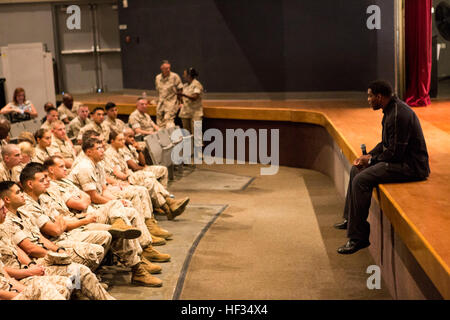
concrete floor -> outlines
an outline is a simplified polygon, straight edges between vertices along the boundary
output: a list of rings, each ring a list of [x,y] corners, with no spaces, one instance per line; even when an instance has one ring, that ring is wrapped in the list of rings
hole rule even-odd
[[[336,248],[346,242],[345,231],[335,230],[332,226],[342,215],[343,201],[337,194],[330,180],[322,174],[310,170],[282,167],[275,176],[260,176],[261,165],[248,165],[198,165],[195,170],[184,170],[183,177],[170,184],[169,190],[179,197],[189,194],[191,201],[185,213],[174,221],[160,221],[161,225],[174,233],[174,239],[164,246],[156,247],[162,252],[172,254],[172,262],[161,264],[163,271],[159,276],[164,282],[163,288],[142,288],[128,285],[130,275],[127,271],[104,275],[112,285],[109,290],[117,299],[288,299],[391,299],[383,284],[381,290],[369,290],[365,284],[369,276],[365,269],[374,263],[367,249],[350,256],[337,255]]]

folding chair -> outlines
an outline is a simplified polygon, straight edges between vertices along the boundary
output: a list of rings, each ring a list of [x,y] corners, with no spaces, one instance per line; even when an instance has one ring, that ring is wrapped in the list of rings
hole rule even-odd
[[[154,165],[163,165],[167,167],[169,172],[169,179],[173,181],[173,164],[171,158],[171,154],[173,147],[173,143],[168,146],[162,146],[158,137],[157,133],[152,133],[154,134],[147,135],[144,140],[146,143],[147,148],[149,152],[150,157]]]
[[[39,120],[37,119],[33,119],[31,120],[30,120],[22,122],[22,123],[24,127],[24,131],[28,131],[33,133],[34,134],[41,126],[41,124]]]
[[[17,139],[21,132],[25,131],[24,129],[23,122],[17,122],[11,124],[10,135],[10,139],[13,140],[17,140]]]

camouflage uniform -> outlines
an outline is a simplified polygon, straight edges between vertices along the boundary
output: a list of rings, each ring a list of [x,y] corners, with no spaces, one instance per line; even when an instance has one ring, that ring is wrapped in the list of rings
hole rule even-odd
[[[15,296],[12,300],[66,300],[70,299],[70,292],[67,285],[68,285],[69,278],[58,276],[43,276],[39,277],[28,277],[20,282],[26,286],[24,290]],[[0,253],[0,290],[7,291],[11,291],[14,285],[7,277],[3,270],[4,266],[1,261],[2,257]]]
[[[75,160],[76,156],[76,153],[71,142],[64,140],[64,141],[59,139],[55,136],[53,134],[52,139],[52,141],[51,146],[47,148],[49,154],[52,156],[57,154],[63,157],[64,159]]]
[[[119,133],[123,133],[124,128],[125,130],[126,125],[123,121],[117,118],[114,120],[113,120],[108,116],[107,115],[103,123],[108,130],[110,132],[115,131],[113,132]]]
[[[41,129],[51,130],[52,126],[51,128],[51,123],[47,120],[40,126],[40,130]]]
[[[96,132],[107,142],[109,138],[109,127],[107,127],[104,123],[103,121],[101,125],[99,125],[93,121],[92,121],[80,129],[79,134],[78,132],[77,140],[81,140],[82,138],[83,133],[89,130],[93,130]]]
[[[139,128],[143,130],[153,132],[154,128],[153,127],[154,123],[149,114],[145,113],[142,113],[137,109],[131,113],[128,120],[128,124],[130,125],[133,130]],[[137,136],[139,136],[138,133]]]
[[[109,232],[103,231],[86,230],[82,227],[67,232],[63,232],[59,237],[49,237],[49,240],[62,247],[68,248],[73,261],[87,266],[93,270],[95,270],[101,262],[106,252],[109,248],[112,238]],[[26,204],[18,209],[18,216],[8,212],[7,216],[9,219],[3,224],[7,225],[10,224],[21,225],[27,228],[29,232],[20,232],[21,230],[16,230],[18,235],[14,235],[13,239],[17,245],[25,238],[30,238],[30,240],[36,244],[40,244],[38,241],[41,234],[40,230],[44,225],[50,221],[54,222],[55,217],[59,215],[57,211],[52,208],[45,208],[39,203],[33,199],[27,194],[25,194]]]
[[[46,206],[55,208],[62,215],[70,219],[78,220],[65,203],[71,198],[79,196],[82,191],[68,180],[64,179],[63,181],[52,181],[49,190],[40,196],[40,201],[46,204]],[[123,204],[118,200],[112,200],[104,205],[95,206],[90,205],[87,210],[87,213],[92,214],[97,218],[96,223],[91,223],[83,227],[88,230],[109,230],[112,219],[117,218],[124,220],[127,225],[132,225],[129,219],[125,216]],[[142,252],[138,239],[117,239],[112,242],[111,249],[115,255],[119,258],[121,262],[127,266],[133,266],[140,262],[139,256]]]
[[[46,288],[45,279],[49,280],[51,284],[56,285],[60,294],[67,297],[67,289],[70,293],[73,289],[80,290],[83,295],[94,300],[110,300],[114,299],[101,285],[96,277],[87,266],[71,262],[69,265],[50,265],[45,258],[36,259],[30,258],[34,262],[44,267],[45,276],[36,276],[23,279],[20,282],[27,286],[36,279],[42,279],[40,281],[42,288]],[[2,228],[0,230],[0,257],[1,263],[10,268],[21,269],[25,268],[18,258],[17,246],[10,236],[11,232]],[[74,279],[75,283],[71,280]],[[43,291],[41,294],[45,294]]]
[[[5,181],[12,180],[12,178],[13,174],[12,169],[8,169],[3,161],[0,161],[0,181]]]
[[[195,100],[183,97],[183,106],[180,111],[179,116],[182,120],[183,128],[189,131],[194,137],[194,141],[195,151],[199,151],[198,147],[201,147],[203,142],[202,133],[202,126],[203,108],[202,103],[203,87],[200,82],[195,79],[194,78],[190,84],[186,83],[183,88],[183,93],[191,97],[194,94],[199,94],[199,98]]]
[[[151,242],[151,236],[146,226],[145,221],[146,218],[151,218],[152,209],[147,190],[143,187],[128,186],[125,191],[118,187],[111,187],[107,189],[115,196],[121,199],[130,200],[134,208],[126,207],[124,208],[127,217],[134,217],[133,221],[133,225],[141,231],[139,242],[142,247],[147,247]],[[72,181],[78,188],[85,192],[95,190],[101,195],[103,192],[103,188],[106,184],[106,180],[105,173],[102,167],[99,163],[95,164],[92,160],[85,155],[77,158],[76,163],[68,177],[68,180]]]
[[[181,80],[178,74],[171,72],[166,78],[161,74],[157,74],[155,81],[155,87],[158,94],[158,100],[156,110],[157,121],[157,125],[163,128],[168,127],[173,127],[178,107],[177,93],[177,89],[181,89],[183,88]]]
[[[68,125],[67,132],[67,134],[70,139],[77,138],[81,129],[82,128],[91,122],[91,120],[89,119],[81,120],[78,116],[72,120]]]
[[[60,104],[57,109],[59,115],[59,119],[62,120],[66,119],[66,118],[70,121],[77,117],[77,113],[78,109],[81,104],[81,102],[75,102],[74,100],[72,107],[72,109],[70,109],[63,103]]]
[[[1,181],[5,181],[10,180],[15,182],[18,183],[20,182],[20,175],[23,169],[26,165],[27,164],[20,163],[20,164],[12,168],[11,172],[11,176],[10,179],[5,179],[1,178],[0,177]]]
[[[36,146],[35,149],[35,155],[32,159],[33,162],[37,162],[43,164],[45,160],[51,156],[49,150],[49,148],[42,149],[38,146]]]
[[[166,202],[165,198],[170,195],[166,189],[157,181],[155,175],[151,172],[142,170],[134,172],[127,167],[126,158],[122,150],[126,149],[124,147],[118,151],[111,147],[106,150],[105,155],[105,170],[107,174],[113,175],[113,169],[118,167],[121,172],[128,175],[128,182],[133,185],[144,186],[148,191],[152,200],[159,207],[163,206]]]
[[[145,165],[143,170],[153,173],[153,174],[156,178],[161,183],[164,188],[168,188],[168,171],[167,167],[159,165]],[[138,164],[139,164],[139,154],[137,150],[132,145],[128,145],[122,149],[120,150],[123,154],[125,161],[132,160]]]
[[[31,277],[25,279],[24,284],[26,284],[26,288],[15,297],[11,300],[70,300],[70,292],[67,287],[70,282],[70,278],[59,276],[43,276],[41,277]]]

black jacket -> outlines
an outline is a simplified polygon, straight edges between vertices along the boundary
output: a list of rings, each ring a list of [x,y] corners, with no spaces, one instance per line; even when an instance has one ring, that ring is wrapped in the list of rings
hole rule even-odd
[[[397,164],[403,166],[407,165],[408,169],[412,170],[413,175],[420,179],[424,179],[429,176],[430,172],[427,149],[421,126],[418,118],[414,111],[405,103],[395,96],[393,96],[389,103],[383,110],[384,115],[382,121],[382,140],[374,149],[369,152],[372,155],[371,164],[379,162],[386,162],[390,164]]]

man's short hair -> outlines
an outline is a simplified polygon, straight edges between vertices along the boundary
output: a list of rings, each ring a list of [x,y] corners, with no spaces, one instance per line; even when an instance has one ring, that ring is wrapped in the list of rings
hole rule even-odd
[[[82,135],[82,141],[85,141],[90,138],[94,136],[99,138],[100,134],[94,130],[90,129],[92,130],[89,130],[85,131]]]
[[[122,132],[124,135],[125,136],[133,135],[134,136],[135,134],[133,129],[129,127],[125,127]]]
[[[10,190],[12,187],[12,186],[16,184],[14,181],[4,181],[0,182],[0,197],[2,198],[7,195]]]
[[[82,149],[86,154],[86,151],[92,148],[97,144],[101,144],[101,141],[95,138],[88,138],[87,140],[83,141],[82,145]]]
[[[15,144],[6,144],[8,145],[3,146],[1,150],[1,153],[2,157],[6,156],[11,154],[15,148],[17,148],[19,147]]]
[[[108,102],[107,104],[106,102],[105,109],[107,111],[117,106],[116,105],[114,102]]]
[[[51,123],[51,128],[54,129],[57,125],[61,125],[65,126],[64,122],[58,119]]]
[[[49,107],[48,107],[46,111],[47,115],[48,114],[52,111],[58,111],[56,110],[58,109],[53,106]]]
[[[62,97],[63,101],[63,102],[69,100],[73,100],[73,96],[69,93],[64,93]]]
[[[11,124],[10,123],[7,119],[3,118],[0,118],[0,140],[6,139],[7,138],[11,128]]]
[[[169,64],[171,63],[167,60],[162,60],[160,65],[167,64],[171,65]]]
[[[48,102],[44,104],[44,110],[47,114],[48,110],[49,109],[53,107],[53,108],[55,107],[52,102]]]
[[[23,169],[20,175],[20,182],[23,188],[25,188],[26,184],[27,181],[36,179],[35,178],[35,174],[45,171],[43,165],[39,163],[35,162],[29,162]]]
[[[369,87],[374,95],[376,95],[380,94],[385,97],[391,97],[393,92],[392,86],[391,86],[389,82],[382,80],[378,80],[373,82],[369,85]]]
[[[148,102],[149,101],[148,98],[141,96],[139,97],[138,97],[136,101],[142,100],[146,100]]]
[[[63,158],[61,156],[55,155],[48,158],[44,161],[43,166],[44,170],[48,170],[48,168],[55,165],[55,159],[59,159],[63,160]]]
[[[91,114],[93,114],[97,111],[100,110],[104,112],[105,110],[104,111],[103,107],[96,107],[92,112]]]

